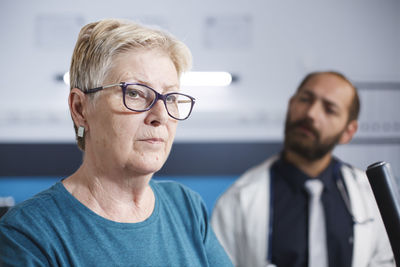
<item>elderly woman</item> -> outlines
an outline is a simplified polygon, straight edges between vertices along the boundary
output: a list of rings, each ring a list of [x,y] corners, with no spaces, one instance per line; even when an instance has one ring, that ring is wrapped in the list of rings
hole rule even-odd
[[[0,222],[0,266],[203,266],[231,266],[230,262],[209,225],[205,207],[199,195],[179,184],[172,182],[157,182],[150,179],[161,168],[168,157],[175,134],[178,121],[189,118],[195,99],[179,92],[179,79],[182,72],[188,70],[191,64],[191,56],[187,47],[181,42],[163,32],[120,20],[104,20],[89,24],[82,28],[74,51],[70,70],[71,88],[69,98],[69,108],[75,127],[78,145],[84,152],[83,164],[75,173],[59,182],[47,190],[16,206],[5,215]]]

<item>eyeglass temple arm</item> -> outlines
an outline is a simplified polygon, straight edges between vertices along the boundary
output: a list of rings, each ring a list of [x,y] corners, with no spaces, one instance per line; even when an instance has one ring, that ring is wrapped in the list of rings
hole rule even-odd
[[[104,86],[94,88],[90,89],[89,89],[86,91],[83,92],[86,94],[88,94],[97,92],[102,90],[108,88],[116,86],[120,86],[124,84],[122,83],[118,83],[116,84],[115,84]]]
[[[189,100],[178,100],[178,103],[190,103],[195,101]]]

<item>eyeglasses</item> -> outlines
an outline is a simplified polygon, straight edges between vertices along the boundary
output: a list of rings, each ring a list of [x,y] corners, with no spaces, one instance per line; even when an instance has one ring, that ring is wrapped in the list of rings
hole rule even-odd
[[[123,97],[123,102],[126,108],[132,111],[139,112],[144,112],[150,110],[156,103],[159,99],[163,101],[169,116],[177,120],[184,120],[189,117],[193,108],[196,99],[188,95],[174,92],[163,94],[159,93],[152,88],[146,85],[138,83],[129,83],[121,82],[121,83],[98,87],[84,91],[85,94],[89,94],[97,92],[104,89],[116,86],[121,86]]]

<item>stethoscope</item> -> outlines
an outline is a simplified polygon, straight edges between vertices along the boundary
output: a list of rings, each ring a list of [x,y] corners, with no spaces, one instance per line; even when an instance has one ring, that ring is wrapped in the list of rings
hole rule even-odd
[[[340,194],[345,204],[345,206],[352,219],[354,225],[363,225],[374,221],[374,218],[367,215],[365,219],[360,219],[355,217],[352,209],[349,196],[344,185],[343,179],[340,171],[342,167],[345,163],[341,163],[338,159],[334,167],[334,175],[336,180],[336,184]],[[270,208],[269,211],[270,215],[269,218],[268,237],[267,241],[270,245],[272,242],[273,226],[273,218],[274,214],[273,209],[274,189],[273,191],[275,175],[273,168],[270,168],[270,199],[269,204]],[[274,267],[277,266],[271,263],[272,257],[272,246],[268,245],[267,260],[266,267]],[[354,170],[352,166],[346,164],[351,171],[352,176],[356,181],[356,175]],[[362,201],[364,206],[365,213],[369,212],[366,206],[366,201]],[[364,197],[362,193],[361,195]]]
[[[344,201],[346,208],[350,215],[354,224],[362,225],[371,222],[375,220],[373,218],[368,216],[364,219],[361,219],[355,218],[354,213],[353,213],[349,197],[347,192],[344,186],[343,180],[339,178],[338,178],[336,182],[337,186],[342,198]],[[353,178],[355,178],[355,173],[351,166],[352,174]],[[365,205],[365,201],[363,201],[364,209],[366,212],[368,211]]]

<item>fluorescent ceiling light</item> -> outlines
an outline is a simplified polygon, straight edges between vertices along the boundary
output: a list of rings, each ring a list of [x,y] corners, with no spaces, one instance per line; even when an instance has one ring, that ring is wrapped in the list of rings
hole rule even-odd
[[[70,83],[69,72],[66,72],[63,77],[63,80],[65,84],[69,85]]]
[[[232,80],[232,76],[230,73],[226,72],[185,72],[187,73],[183,73],[180,81],[182,86],[227,86],[231,84]]]
[[[182,74],[180,81],[182,86],[207,86],[211,87],[216,86],[229,86],[232,81],[232,75],[227,72],[187,72]],[[69,72],[66,72],[63,77],[64,82],[69,86]]]

